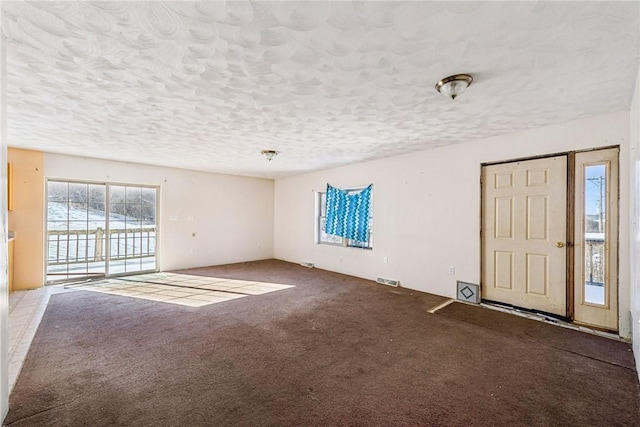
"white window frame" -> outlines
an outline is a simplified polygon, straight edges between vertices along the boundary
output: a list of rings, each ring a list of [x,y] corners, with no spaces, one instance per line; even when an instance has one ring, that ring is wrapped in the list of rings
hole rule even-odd
[[[315,243],[319,244],[355,248],[373,250],[373,210],[369,209],[368,228],[368,239],[365,243],[352,239],[345,238],[338,236],[326,234],[323,227],[326,216],[326,191],[317,191],[316,197]],[[367,187],[358,187],[356,188],[347,188],[343,190],[350,194],[358,193]]]
[[[103,277],[115,277],[125,275],[155,272],[159,271],[160,233],[159,227],[160,187],[151,185],[81,180],[57,178],[47,178],[45,185],[45,241],[44,262],[45,266],[44,277],[45,283],[49,284],[82,278]],[[82,265],[82,262],[72,263],[59,263],[65,265],[67,270],[55,272],[50,272],[50,249],[51,241],[49,231],[51,222],[60,222],[64,223],[85,221],[85,218],[74,220],[68,218],[64,221],[51,221],[48,210],[51,197],[49,190],[49,183],[58,183],[64,185],[82,185],[104,187],[104,210],[105,218],[102,237],[104,244],[101,252],[105,265],[101,268],[89,269],[90,259],[88,252],[88,237],[86,237],[84,251],[79,251],[84,255],[86,267],[84,271],[70,272],[69,265]],[[133,244],[139,243],[139,250],[144,247],[142,233],[138,239],[135,234],[143,231],[127,225],[121,234],[125,243],[124,256],[116,259],[112,259],[112,246],[113,240],[119,242],[120,238],[112,236],[112,204],[120,204],[124,206],[130,204],[125,197],[121,202],[115,203],[111,200],[110,194],[114,187],[137,189],[150,189],[155,191],[155,231],[152,236],[147,235],[147,245],[151,245],[149,239],[153,239],[153,256],[130,253],[127,242],[131,240]],[[143,262],[144,258],[153,258],[153,267],[147,269]],[[129,269],[139,262],[140,269]],[[68,204],[71,200],[68,194],[67,199],[62,201]],[[123,268],[116,268],[118,261]],[[74,245],[82,244],[82,240]],[[87,228],[87,235],[91,229]],[[134,263],[128,264],[132,259]],[[123,194],[127,194],[125,189]]]

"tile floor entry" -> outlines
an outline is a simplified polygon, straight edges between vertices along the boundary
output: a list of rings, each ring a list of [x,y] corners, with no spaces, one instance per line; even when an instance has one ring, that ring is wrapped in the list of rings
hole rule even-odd
[[[290,288],[295,286],[273,283],[248,281],[173,273],[152,273],[65,285],[65,289],[83,290],[130,297],[194,307],[198,307],[253,295],[258,295]]]

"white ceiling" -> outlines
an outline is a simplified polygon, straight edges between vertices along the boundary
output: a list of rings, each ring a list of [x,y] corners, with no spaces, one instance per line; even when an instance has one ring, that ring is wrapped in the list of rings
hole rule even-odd
[[[7,145],[51,152],[235,174],[273,178],[483,138],[629,108],[638,68],[640,29],[638,2],[191,2],[4,2],[2,27],[7,51]],[[475,82],[455,102],[434,91],[437,80],[454,73],[471,73]],[[260,156],[261,149],[275,149],[282,153],[270,163]]]

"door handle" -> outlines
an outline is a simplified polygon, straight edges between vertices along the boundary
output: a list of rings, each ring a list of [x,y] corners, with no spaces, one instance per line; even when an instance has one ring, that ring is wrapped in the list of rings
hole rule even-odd
[[[560,241],[556,242],[555,246],[559,248],[562,248],[566,245],[564,244],[566,243]]]

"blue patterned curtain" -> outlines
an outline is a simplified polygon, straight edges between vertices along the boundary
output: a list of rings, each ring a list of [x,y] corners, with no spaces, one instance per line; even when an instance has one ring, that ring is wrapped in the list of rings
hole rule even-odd
[[[326,212],[325,233],[339,236],[363,242],[368,241],[368,224],[372,186],[370,185],[358,193],[349,194],[347,191],[339,189],[327,184],[326,199]]]

